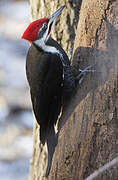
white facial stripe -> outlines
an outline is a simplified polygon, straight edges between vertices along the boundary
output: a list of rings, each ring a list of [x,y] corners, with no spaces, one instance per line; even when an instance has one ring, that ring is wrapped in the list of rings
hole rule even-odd
[[[43,36],[44,37],[39,40],[37,40],[36,39],[35,44],[41,48],[44,52],[54,53],[57,54],[55,53],[60,54],[59,49],[58,51],[55,47],[46,45],[44,39],[45,41],[45,37]]]

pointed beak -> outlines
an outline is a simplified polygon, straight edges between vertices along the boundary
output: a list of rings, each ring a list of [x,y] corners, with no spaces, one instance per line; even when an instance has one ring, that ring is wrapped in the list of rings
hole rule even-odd
[[[62,7],[60,8],[54,13],[50,16],[49,15],[50,22],[52,22],[53,23],[57,17],[61,14],[62,10],[65,8],[65,4],[64,6],[60,6]]]

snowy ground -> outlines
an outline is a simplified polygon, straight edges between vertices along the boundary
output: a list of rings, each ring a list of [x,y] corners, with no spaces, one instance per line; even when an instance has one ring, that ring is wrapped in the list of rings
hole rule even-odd
[[[28,179],[29,167],[29,162],[32,152],[32,135],[33,119],[31,109],[31,105],[30,101],[28,85],[26,80],[25,69],[25,58],[29,45],[25,41],[21,40],[21,36],[26,27],[28,23],[29,15],[29,8],[28,1],[0,0],[0,177],[2,177],[2,180],[24,180]]]

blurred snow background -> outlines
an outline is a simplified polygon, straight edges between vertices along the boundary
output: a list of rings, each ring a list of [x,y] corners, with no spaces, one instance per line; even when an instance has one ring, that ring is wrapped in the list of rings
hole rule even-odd
[[[0,177],[2,177],[2,180],[27,180],[29,172],[29,163],[32,152],[32,135],[33,119],[31,109],[31,105],[28,86],[25,73],[25,59],[29,44],[23,40],[21,40],[21,36],[29,22],[29,6],[28,1],[18,0],[0,0]]]

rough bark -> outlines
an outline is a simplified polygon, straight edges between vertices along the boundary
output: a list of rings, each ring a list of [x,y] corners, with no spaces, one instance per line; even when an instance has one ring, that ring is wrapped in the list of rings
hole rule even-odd
[[[45,179],[52,180],[82,180],[93,172],[98,168],[114,158],[114,157],[118,155],[118,86],[118,37],[118,0],[83,0],[80,13],[80,17],[78,25],[74,47],[73,62],[73,72],[76,76],[78,67],[83,68],[89,65],[96,63],[96,73],[87,75],[87,76],[68,106],[65,109],[61,116],[57,125],[58,133],[57,131],[56,137],[50,134],[48,143],[43,147],[40,143],[38,138],[39,136],[39,129],[37,124],[35,122],[34,133],[34,146],[30,171],[30,180],[41,180]],[[97,180],[105,180],[109,179],[118,180],[118,169],[115,167],[101,175]],[[46,172],[47,178],[44,177]]]

